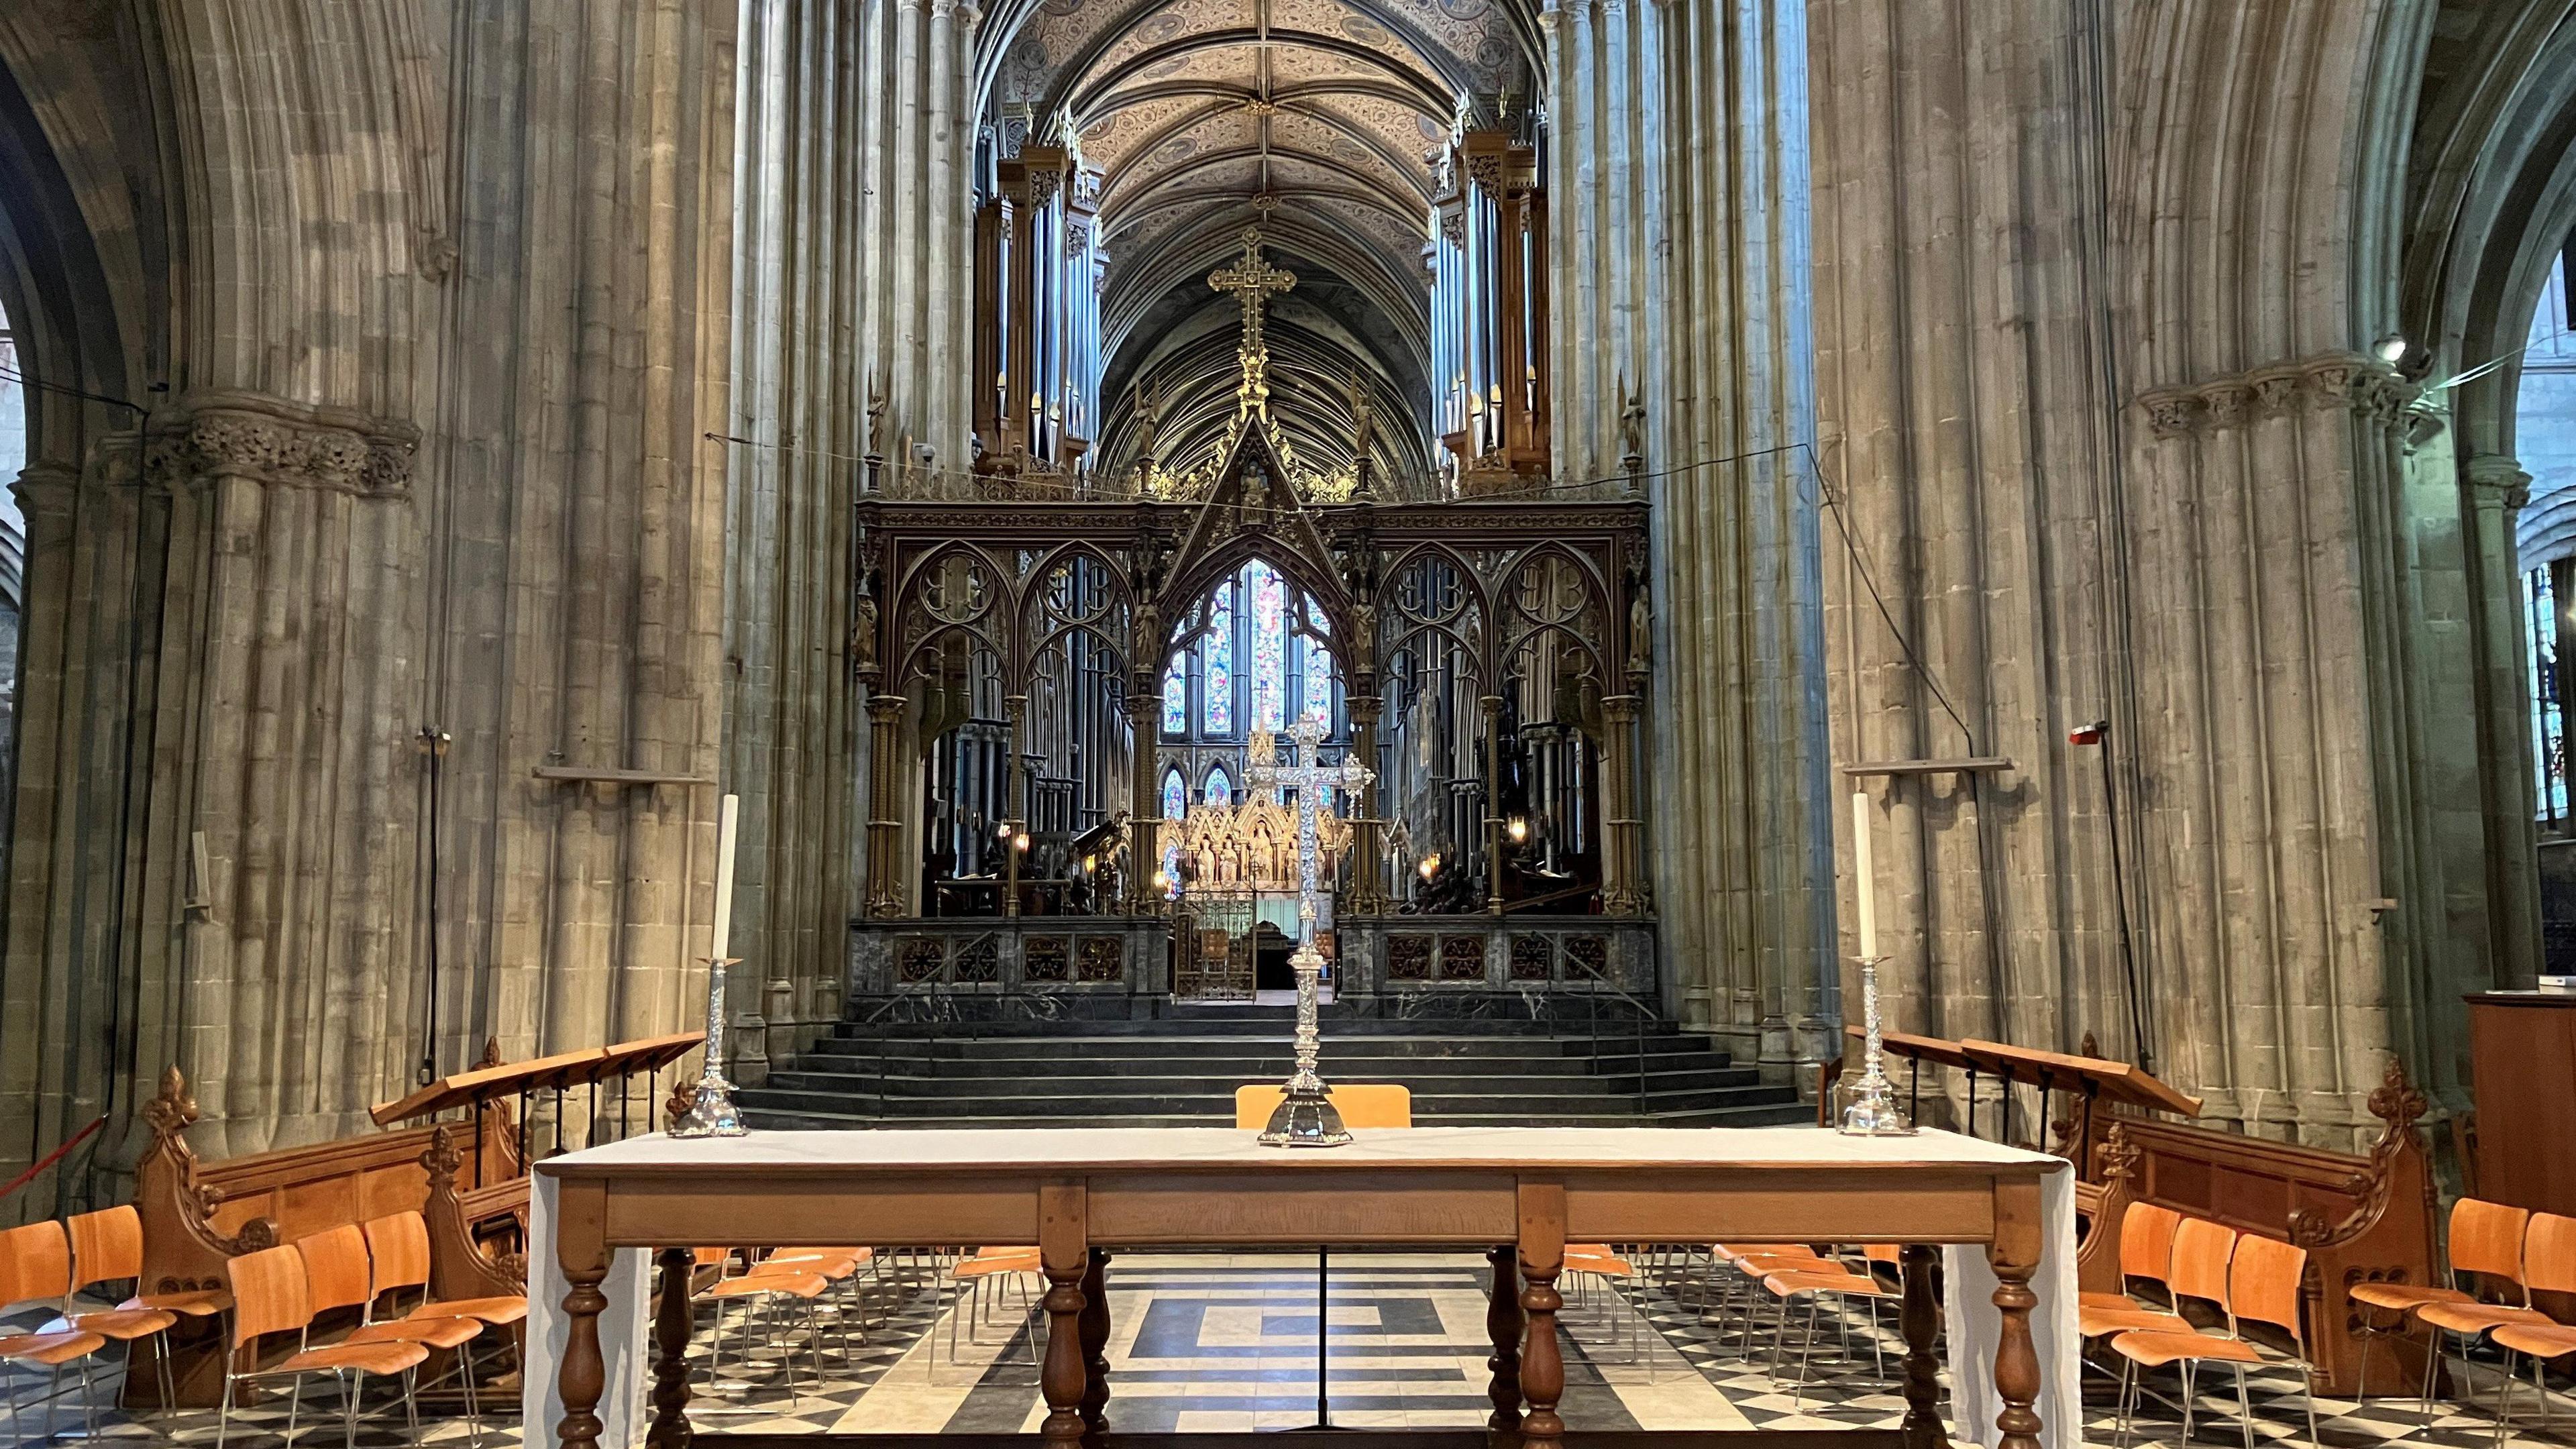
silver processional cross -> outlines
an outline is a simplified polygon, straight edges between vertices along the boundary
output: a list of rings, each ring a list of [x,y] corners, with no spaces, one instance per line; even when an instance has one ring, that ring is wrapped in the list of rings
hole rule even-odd
[[[1315,1070],[1319,1046],[1318,989],[1322,960],[1314,945],[1317,924],[1320,797],[1325,786],[1355,791],[1372,781],[1375,773],[1353,759],[1329,768],[1318,763],[1319,747],[1327,732],[1321,722],[1302,718],[1284,736],[1297,746],[1299,763],[1292,766],[1251,764],[1245,772],[1249,787],[1292,789],[1296,792],[1300,865],[1299,941],[1290,963],[1297,979],[1296,1067],[1285,1086],[1286,1095],[1259,1138],[1264,1145],[1329,1147],[1352,1141]]]

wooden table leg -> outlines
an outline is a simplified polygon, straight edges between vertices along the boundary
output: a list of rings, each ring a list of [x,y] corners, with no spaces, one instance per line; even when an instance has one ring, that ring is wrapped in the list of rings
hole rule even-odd
[[[657,1256],[660,1272],[660,1295],[656,1308],[654,1335],[656,1354],[653,1366],[653,1418],[646,1435],[647,1449],[685,1449],[691,1435],[685,1412],[690,1397],[686,1351],[692,1328],[694,1257],[688,1248],[664,1248]]]
[[[1993,1379],[2004,1406],[1998,1417],[1999,1449],[2038,1449],[2042,1421],[2035,1408],[2044,1381],[2029,1319],[2038,1299],[2029,1285],[2039,1263],[2043,1236],[2038,1183],[1997,1183],[1995,1236],[1986,1253],[1999,1283],[1991,1297],[2001,1317]]]
[[[1906,1346],[1903,1393],[1908,1406],[1901,1428],[1908,1449],[1940,1449],[1945,1437],[1938,1409],[1939,1361],[1935,1353],[1940,1316],[1933,1274],[1939,1250],[1935,1246],[1916,1244],[1901,1249],[1902,1299],[1899,1322]]]
[[[565,1411],[557,1426],[556,1443],[566,1449],[597,1449],[605,1426],[596,1411],[605,1387],[605,1369],[599,1333],[599,1316],[608,1304],[601,1287],[610,1265],[604,1239],[605,1183],[564,1182],[559,1187],[555,1228],[557,1260],[570,1285],[563,1304],[569,1316],[566,1346],[558,1371],[558,1390]]]
[[[1487,1327],[1493,1353],[1487,1362],[1490,1371],[1489,1396],[1494,1406],[1488,1422],[1491,1429],[1501,1433],[1517,1433],[1521,1423],[1520,1343],[1525,1324],[1519,1298],[1520,1290],[1517,1249],[1507,1245],[1490,1250],[1488,1258],[1493,1267]]]
[[[1081,1286],[1085,1302],[1080,1318],[1081,1340],[1087,1377],[1081,1415],[1092,1433],[1106,1432],[1105,1406],[1110,1397],[1106,1351],[1112,1328],[1105,1278],[1110,1255],[1105,1249],[1089,1249],[1087,1270]]]
[[[1566,1382],[1555,1317],[1563,1302],[1555,1286],[1562,1269],[1565,1222],[1565,1193],[1561,1184],[1522,1183],[1518,1195],[1520,1226],[1518,1260],[1525,1286],[1519,1303],[1527,1315],[1520,1364],[1520,1387],[1529,1407],[1520,1428],[1523,1443],[1536,1449],[1553,1449],[1562,1444],[1566,1428],[1557,1410]]]
[[[1089,1386],[1082,1325],[1086,1300],[1082,1284],[1092,1268],[1087,1245],[1086,1197],[1079,1185],[1050,1185],[1040,1190],[1040,1244],[1042,1269],[1050,1286],[1042,1303],[1049,1320],[1040,1377],[1041,1392],[1049,1410],[1040,1430],[1049,1449],[1075,1449],[1087,1431],[1083,1411]]]

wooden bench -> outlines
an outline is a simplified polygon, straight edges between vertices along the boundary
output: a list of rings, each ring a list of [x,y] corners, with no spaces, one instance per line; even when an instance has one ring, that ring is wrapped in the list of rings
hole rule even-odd
[[[2136,1152],[2135,1197],[2247,1232],[2290,1242],[2309,1250],[2308,1298],[2317,1394],[2349,1397],[2359,1384],[2363,1344],[2372,1330],[2347,1293],[2358,1282],[2434,1283],[2436,1190],[2418,1123],[2427,1108],[2425,1099],[2392,1058],[2382,1085],[2367,1099],[2384,1128],[2367,1157],[2143,1117],[2116,1115],[2121,1138]],[[2421,1335],[2408,1335],[2374,1350],[2371,1383],[2391,1393],[2418,1393],[2425,1354]],[[2105,1183],[2101,1150],[2095,1151],[2086,1178]]]
[[[154,1139],[137,1165],[134,1201],[144,1229],[143,1292],[226,1287],[228,1259],[335,1227],[405,1210],[422,1210],[432,1238],[432,1290],[444,1298],[524,1292],[523,1242],[528,1183],[509,1106],[498,1102],[484,1108],[480,1172],[451,1138],[463,1124],[435,1123],[201,1164],[184,1135],[200,1114],[181,1073],[173,1066],[142,1113]],[[179,1402],[187,1406],[212,1406],[221,1392],[220,1347],[210,1321],[202,1333],[179,1335],[172,1344]],[[129,1381],[130,1400],[156,1394],[150,1375]]]

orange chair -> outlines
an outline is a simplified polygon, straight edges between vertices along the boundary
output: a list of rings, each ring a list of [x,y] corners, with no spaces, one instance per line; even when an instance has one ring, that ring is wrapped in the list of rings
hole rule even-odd
[[[469,1318],[497,1328],[524,1321],[529,1308],[525,1294],[430,1301],[431,1248],[424,1217],[414,1209],[372,1219],[360,1226],[373,1267],[373,1290],[379,1297],[390,1291],[417,1288],[422,1296],[406,1316],[414,1318]]]
[[[2530,1215],[2527,1209],[2466,1197],[2455,1203],[2447,1223],[2448,1286],[2374,1282],[2352,1284],[2347,1293],[2356,1304],[2398,1314],[2396,1325],[2373,1325],[2366,1311],[2358,1315],[2362,1350],[2355,1399],[2365,1398],[2370,1356],[2380,1339],[2401,1332],[2407,1319],[2436,1304],[2475,1305],[2479,1299],[2471,1287],[2496,1288],[2509,1283],[2521,1289],[2523,1239]],[[2437,1328],[2428,1333],[2427,1366],[2421,1408],[2428,1418],[2443,1332]],[[2470,1288],[2462,1286],[2464,1275],[2469,1275]]]
[[[2157,1283],[2171,1297],[2170,1277],[2175,1239],[2183,1220],[2179,1212],[2152,1204],[2131,1202],[2122,1216],[2121,1256],[2123,1286],[2138,1278]],[[2129,1331],[2189,1331],[2193,1326],[2176,1312],[2142,1306],[2126,1291],[2117,1294],[2079,1293],[2079,1333],[2085,1341]]]
[[[480,1319],[453,1315],[422,1315],[379,1321],[374,1308],[389,1286],[381,1283],[363,1226],[344,1225],[298,1240],[294,1246],[304,1256],[310,1308],[315,1315],[351,1307],[361,1309],[361,1323],[335,1341],[342,1344],[411,1343],[458,1353],[469,1424],[476,1443],[480,1442],[481,1422],[472,1375],[469,1344],[485,1329]],[[414,1376],[406,1373],[406,1397],[415,1395]],[[398,1273],[408,1269],[398,1259],[394,1265]],[[426,1231],[420,1244],[425,1263]]]
[[[2576,1353],[2576,1328],[2546,1319],[2536,1322],[2518,1321],[2493,1327],[2488,1336],[2507,1351],[2497,1410],[2499,1439],[2503,1436],[2510,1419],[2510,1394],[2515,1356],[2529,1355],[2542,1407],[2542,1429],[2549,1427],[2549,1399],[2542,1373],[2546,1362]],[[2523,1249],[2524,1280],[2527,1291],[2576,1295],[2576,1217],[2536,1212],[2528,1222]]]
[[[148,1338],[156,1344],[155,1362],[161,1402],[165,1407],[176,1402],[171,1376],[167,1334],[181,1316],[176,1308],[160,1306],[144,1296],[130,1297],[114,1309],[73,1313],[73,1298],[84,1288],[103,1282],[133,1281],[139,1290],[142,1271],[142,1235],[139,1214],[129,1205],[72,1217],[67,1224],[71,1253],[71,1269],[64,1296],[62,1315],[40,1327],[39,1332],[90,1331],[127,1346],[127,1370],[130,1375],[139,1343]],[[222,1301],[221,1293],[159,1295],[172,1303],[187,1306],[194,1317],[203,1314],[205,1304]]]
[[[1885,1377],[1882,1343],[1877,1332],[1879,1301],[1899,1299],[1901,1291],[1882,1283],[1866,1265],[1873,1262],[1902,1263],[1893,1245],[1866,1245],[1863,1268],[1855,1269],[1836,1262],[1813,1268],[1791,1266],[1763,1276],[1762,1287],[1780,1303],[1779,1333],[1775,1338],[1773,1382],[1778,1382],[1785,1350],[1785,1331],[1790,1304],[1802,1297],[1808,1300],[1809,1310],[1793,1404],[1801,1401],[1815,1337],[1816,1319],[1825,1298],[1831,1297],[1844,1304],[1855,1298],[1869,1304],[1874,1373]],[[1850,1359],[1849,1315],[1838,1311],[1837,1324],[1845,1359]]]
[[[232,1258],[226,1266],[235,1307],[219,1412],[218,1449],[228,1435],[229,1413],[238,1383],[285,1377],[294,1383],[287,1437],[292,1440],[306,1377],[331,1374],[342,1390],[344,1439],[354,1449],[359,1399],[366,1375],[399,1378],[404,1384],[404,1405],[415,1442],[418,1437],[417,1415],[409,1384],[411,1372],[428,1357],[429,1346],[415,1341],[344,1342],[321,1347],[310,1346],[311,1323],[315,1313],[303,1250],[292,1244]],[[273,1367],[244,1369],[240,1365],[256,1361],[256,1345],[266,1336],[291,1332],[297,1334],[297,1350]]]
[[[710,1391],[714,1389],[720,1369],[725,1304],[738,1301],[744,1304],[741,1348],[737,1362],[749,1363],[753,1318],[759,1309],[792,1300],[805,1306],[809,1348],[817,1392],[821,1390],[820,1325],[813,1304],[829,1290],[830,1280],[819,1272],[805,1271],[798,1265],[755,1264],[742,1274],[722,1277],[701,1294],[717,1302],[717,1318],[709,1368]],[[790,1350],[783,1361],[792,1408],[800,1399]],[[848,1354],[846,1336],[843,1353]]]
[[[48,1220],[0,1232],[0,1310],[35,1301],[63,1302],[71,1274],[69,1246],[62,1224]],[[62,1368],[78,1362],[85,1423],[95,1437],[95,1406],[90,1393],[89,1358],[103,1350],[108,1339],[99,1332],[50,1326],[37,1332],[0,1337],[0,1361],[30,1363],[51,1370],[52,1388],[46,1402],[46,1437],[52,1435],[55,1400],[59,1397]],[[13,1390],[8,1398],[13,1440],[26,1442],[19,1430],[17,1400]]]
[[[2121,1443],[2125,1444],[2143,1372],[2179,1363],[2183,1381],[2183,1443],[2190,1441],[2194,1369],[2202,1362],[2224,1362],[2234,1369],[2240,1401],[2240,1419],[2246,1449],[2253,1449],[2253,1432],[2244,1366],[2265,1361],[2263,1353],[2244,1335],[2245,1324],[2262,1324],[2284,1331],[2299,1367],[2311,1447],[2317,1444],[2315,1409],[2300,1304],[2307,1251],[2265,1236],[2237,1234],[2217,1224],[2188,1218],[2177,1231],[2171,1283],[2178,1307],[2185,1296],[2216,1304],[2226,1315],[2226,1331],[2145,1329],[2123,1332],[2112,1340],[2112,1349],[2124,1359],[2120,1420]]]

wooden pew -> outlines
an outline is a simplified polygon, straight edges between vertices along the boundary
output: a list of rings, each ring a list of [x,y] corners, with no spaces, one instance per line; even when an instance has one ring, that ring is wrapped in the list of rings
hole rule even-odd
[[[440,1148],[454,1124],[432,1124],[209,1163],[200,1162],[184,1133],[201,1115],[181,1073],[172,1066],[142,1114],[154,1137],[136,1168],[135,1199],[144,1239],[143,1292],[165,1292],[224,1287],[228,1259],[338,1226],[408,1209],[445,1212],[461,1223],[464,1243],[490,1234],[476,1225],[523,1220],[527,1181],[508,1104],[500,1101],[485,1107],[481,1174],[457,1186],[462,1153]],[[211,1407],[221,1392],[219,1324],[199,1319],[173,1332],[173,1368],[181,1405]],[[443,1234],[432,1216],[433,1280],[479,1284],[471,1296],[524,1291],[482,1246],[462,1257],[457,1226]],[[136,1375],[128,1382],[128,1402],[140,1407],[158,1397],[152,1375]]]
[[[2100,1151],[2098,1180],[2078,1179],[2077,1208],[2081,1229],[2077,1254],[2079,1292],[2120,1294],[2127,1288],[2121,1264],[2121,1249],[2126,1210],[2135,1199],[2133,1190],[2140,1151],[2128,1141],[2125,1123],[2110,1124]]]
[[[2383,1082],[2368,1098],[2369,1109],[2383,1124],[2382,1134],[2366,1157],[2142,1117],[2120,1116],[2118,1125],[2139,1154],[2136,1192],[2139,1199],[2304,1247],[2309,1251],[2308,1299],[2316,1393],[2349,1397],[2360,1383],[2363,1345],[2374,1331],[2347,1295],[2351,1285],[2368,1281],[2434,1283],[2436,1189],[2418,1124],[2427,1104],[2392,1057]],[[2425,1346],[2420,1335],[2384,1333],[2371,1353],[2369,1383],[2389,1393],[2419,1393]]]

